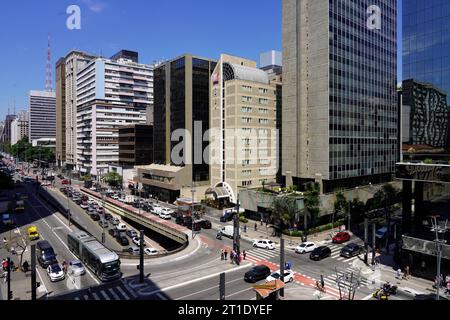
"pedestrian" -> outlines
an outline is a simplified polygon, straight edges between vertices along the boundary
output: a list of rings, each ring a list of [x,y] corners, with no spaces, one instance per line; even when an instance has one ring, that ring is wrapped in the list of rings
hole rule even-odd
[[[244,232],[245,234],[247,231],[247,226],[245,223],[243,228]]]
[[[426,264],[425,260],[422,260],[421,265],[421,271],[423,274],[426,270]]]
[[[254,231],[257,231],[257,224],[255,221],[254,227]]]
[[[405,277],[407,281],[410,277],[410,267],[408,266],[406,266],[405,271]]]
[[[246,260],[246,252],[247,251],[243,250],[243,260]]]
[[[26,259],[22,266],[24,272],[27,273],[29,270],[29,264],[27,260]]]
[[[224,260],[227,260],[228,251],[225,249],[224,252]]]
[[[261,220],[260,223],[261,221],[260,225],[263,226],[263,219],[261,219]]]
[[[6,268],[7,260],[3,259],[2,262],[2,267],[3,271],[6,271]]]
[[[446,294],[450,294],[450,281],[447,282],[446,290]]]
[[[3,239],[3,245],[5,248],[7,244],[7,240],[5,236]]]
[[[234,257],[235,253],[234,250],[230,252],[230,256],[231,264],[234,264]]]
[[[221,249],[221,259],[223,262],[224,258],[224,251],[225,250]]]

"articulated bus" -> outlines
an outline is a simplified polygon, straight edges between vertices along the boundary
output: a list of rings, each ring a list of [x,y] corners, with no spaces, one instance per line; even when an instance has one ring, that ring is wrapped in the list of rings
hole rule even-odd
[[[68,247],[85,265],[88,268],[103,282],[111,281],[119,279],[122,277],[122,273],[120,269],[120,260],[118,255],[105,247],[93,237],[85,232],[82,231],[68,234]]]

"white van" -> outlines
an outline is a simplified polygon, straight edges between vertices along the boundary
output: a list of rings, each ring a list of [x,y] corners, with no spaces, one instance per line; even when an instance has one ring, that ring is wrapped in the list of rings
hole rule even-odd
[[[234,234],[234,227],[232,226],[225,226],[220,229],[220,231],[224,237],[225,236],[231,238],[233,238]],[[240,229],[239,231],[239,237],[240,235]]]

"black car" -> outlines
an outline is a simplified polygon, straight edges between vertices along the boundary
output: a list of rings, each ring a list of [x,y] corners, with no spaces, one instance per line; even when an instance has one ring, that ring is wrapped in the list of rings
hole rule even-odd
[[[244,278],[245,281],[254,283],[261,280],[266,279],[271,273],[270,268],[264,265],[260,265],[254,267],[247,272],[245,273]]]
[[[60,192],[64,193],[65,195],[67,193],[67,189],[64,187],[62,188],[60,188]]]
[[[109,229],[109,231],[108,231],[111,236],[115,238],[117,238],[120,234],[120,233],[117,229],[113,228],[114,229]]]
[[[123,246],[127,246],[129,245],[129,241],[127,237],[122,235],[120,235],[116,237],[116,240]]]
[[[184,219],[185,218],[178,216],[175,221],[176,223],[176,224],[184,226]]]
[[[228,222],[233,220],[233,213],[229,212],[226,212],[221,218],[220,216],[220,222]]]
[[[106,213],[104,216],[104,219],[107,221],[111,220],[113,217],[110,213]]]
[[[78,205],[80,205],[84,202],[83,201],[82,199],[79,199],[75,200],[75,203]]]
[[[191,218],[191,223],[185,225],[188,229],[192,230],[193,228],[193,231],[201,231],[201,229],[202,227],[200,222],[196,222],[192,223],[192,219]]]
[[[212,225],[211,221],[203,219],[198,221],[203,229],[212,229]]]
[[[359,245],[354,243],[350,243],[341,249],[340,256],[347,258],[351,258],[352,257],[357,256],[364,252],[364,248]]]
[[[94,213],[89,216],[95,221],[99,221],[101,218],[99,214],[95,213]]]
[[[321,246],[313,250],[310,255],[310,259],[313,260],[318,261],[331,256],[331,252],[332,253],[330,248],[325,246]]]

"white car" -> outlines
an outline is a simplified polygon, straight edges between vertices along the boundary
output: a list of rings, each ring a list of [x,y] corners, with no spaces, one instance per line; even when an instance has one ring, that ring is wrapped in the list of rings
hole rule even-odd
[[[116,226],[116,229],[119,231],[126,231],[127,229],[127,228],[126,224],[120,223]]]
[[[255,240],[253,243],[253,247],[261,248],[270,250],[274,250],[275,248],[275,243],[272,241],[267,239],[265,240]]]
[[[120,196],[117,200],[123,203],[127,202],[126,201],[126,197],[124,196]]]
[[[157,204],[153,204],[152,206],[153,208],[152,213],[157,214],[155,215],[159,215],[162,211],[162,207],[161,206]]]
[[[171,217],[170,213],[165,212],[164,209],[159,213],[159,217],[162,219],[166,219],[165,220],[167,219],[170,220],[171,218]]]
[[[114,196],[113,194],[111,198],[115,200],[119,200],[119,196],[116,194],[114,194]]]
[[[60,265],[56,263],[51,265],[47,267],[47,273],[49,277],[51,282],[53,282],[60,281],[65,279],[65,275]]]
[[[140,246],[140,237],[136,236],[137,237],[133,237],[132,242],[138,246]],[[144,246],[146,246],[145,239],[144,241]]]
[[[88,209],[89,208],[89,204],[86,202],[84,202],[79,206],[83,209]]]
[[[306,242],[299,245],[295,248],[295,252],[300,254],[312,252],[313,250],[317,248],[316,244],[313,242]]]
[[[153,256],[158,254],[158,253],[157,249],[156,249],[152,247],[149,247],[144,249],[144,253],[149,256]]]
[[[96,191],[97,190],[96,187],[93,186],[89,189],[92,191]]]
[[[81,276],[85,274],[86,272],[85,268],[81,262],[77,260],[75,260],[69,262],[68,272],[70,275],[77,276]]]
[[[164,213],[165,213],[170,215],[174,213],[174,210],[167,208],[162,208],[161,212]]]
[[[294,274],[292,270],[285,270],[284,273],[284,283],[289,283],[294,281]],[[269,276],[266,279],[267,282],[277,280],[281,279],[280,278],[281,273],[280,270],[278,270],[274,272]]]
[[[94,200],[92,199],[89,199],[88,202],[89,205],[93,205],[98,203]]]

